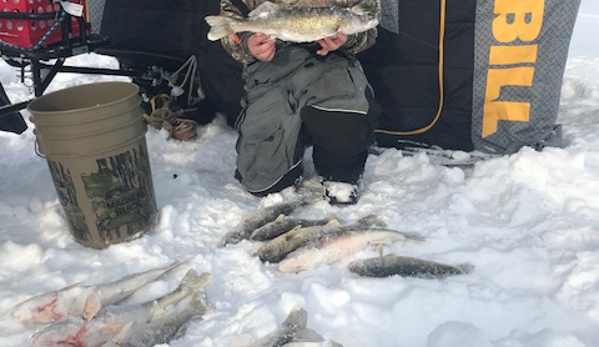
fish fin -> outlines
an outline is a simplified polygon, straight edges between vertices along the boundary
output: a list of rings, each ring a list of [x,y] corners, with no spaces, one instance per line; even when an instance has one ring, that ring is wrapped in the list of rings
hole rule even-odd
[[[392,237],[385,237],[378,240],[369,241],[368,244],[370,246],[375,246],[381,258],[384,258],[383,254],[383,250],[384,246],[392,244],[394,240]]]
[[[279,237],[283,238],[287,241],[290,241],[297,237],[301,232],[301,229],[304,228],[300,225],[298,225],[287,232],[274,239],[275,240],[279,238]]]
[[[322,342],[326,340],[320,335],[320,334],[315,331],[311,329],[306,328],[298,331],[294,333],[294,341],[299,342]]]
[[[192,308],[194,313],[194,317],[198,317],[204,315],[208,309],[206,302],[205,302],[203,293],[197,293],[192,296],[192,297],[189,303],[189,304]]]
[[[160,277],[161,277],[166,274],[174,271],[180,268],[181,266],[189,264],[191,261],[191,257],[188,257],[188,258],[181,260],[175,262],[163,268],[163,272],[164,271]]]
[[[379,244],[377,247],[377,251],[379,255],[379,256],[382,260],[383,257],[384,249],[383,245]]]
[[[423,236],[419,234],[411,232],[400,232],[405,238],[406,240],[422,242],[426,241],[426,237]]]
[[[327,222],[328,223],[324,226],[331,227],[338,227],[342,224],[341,223],[337,218],[334,218]]]
[[[163,297],[157,300],[157,308],[164,308],[172,304],[176,303],[189,296],[196,293],[201,292],[202,288],[208,283],[211,277],[211,273],[203,273],[199,276],[194,269],[190,269],[183,278],[180,283],[176,290],[169,295]]]
[[[283,222],[284,221],[286,216],[284,215],[286,214],[280,214],[274,221],[274,222],[279,223]]]
[[[211,41],[216,41],[221,39],[224,37],[234,34],[235,30],[231,27],[231,23],[233,19],[227,17],[221,16],[206,16],[205,20],[211,27],[206,37]]]
[[[366,216],[359,219],[355,224],[364,227],[383,227],[383,228],[387,226],[386,223],[379,219],[376,215],[372,214],[370,214]]]
[[[96,294],[93,293],[87,296],[83,309],[82,316],[88,321],[89,321],[95,317],[100,310],[102,306],[101,302],[99,298]]]
[[[398,257],[396,253],[391,253],[380,257],[382,264],[386,264],[393,261]]]
[[[279,10],[281,6],[269,1],[265,1],[248,14],[248,17],[254,17],[265,16],[270,14],[275,13]]]
[[[226,234],[224,235],[219,244],[219,247],[224,247],[229,244],[235,244],[239,243],[243,238],[244,240],[244,233],[243,233],[239,230],[235,229],[230,231]]]
[[[168,317],[168,312],[167,310],[163,308],[160,308],[155,311],[150,320],[149,323],[165,318],[167,315]]]
[[[111,340],[111,342],[115,345],[120,345],[126,336],[127,336],[133,325],[133,322],[127,322],[122,328]]]
[[[178,339],[182,337],[186,334],[188,325],[188,322],[187,322],[180,327],[175,334],[174,333],[173,340],[174,340]]]
[[[368,4],[365,2],[359,3],[355,5],[350,8],[350,11],[357,15],[361,15],[380,16],[381,10],[381,6],[380,1],[377,1],[370,4]]]
[[[288,315],[284,322],[283,321],[282,326],[297,329],[306,329],[308,315],[305,309],[299,307],[295,307]]]
[[[329,37],[334,35],[337,33],[339,29],[339,25],[336,25],[332,24],[330,25],[325,25],[319,28],[319,32],[326,37]]]
[[[361,4],[358,4],[350,8],[350,11],[357,15],[367,15],[371,14],[371,12],[369,8]]]
[[[193,291],[204,287],[209,281],[211,277],[211,273],[203,273],[199,276],[194,269],[190,269],[186,274],[179,284],[179,288],[184,290]]]

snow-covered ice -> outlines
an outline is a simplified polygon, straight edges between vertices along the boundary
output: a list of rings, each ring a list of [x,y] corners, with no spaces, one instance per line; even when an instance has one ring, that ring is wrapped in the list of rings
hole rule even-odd
[[[420,233],[428,238],[424,243],[399,242],[385,247],[383,252],[416,257],[452,264],[470,262],[476,267],[471,274],[439,280],[408,278],[361,278],[349,272],[343,264],[327,265],[296,274],[281,274],[275,265],[265,264],[251,255],[258,245],[248,241],[218,249],[220,238],[237,225],[242,215],[284,200],[293,193],[289,190],[260,199],[245,192],[233,177],[235,162],[235,132],[220,118],[199,130],[199,139],[189,142],[168,141],[164,132],[149,130],[147,137],[160,221],[155,229],[141,238],[100,251],[84,248],[71,239],[45,160],[36,155],[31,127],[21,136],[0,132],[0,346],[27,346],[26,340],[38,327],[14,322],[9,311],[14,305],[32,296],[76,283],[96,284],[186,258],[197,271],[213,273],[206,290],[213,309],[200,321],[193,322],[183,337],[170,343],[170,347],[244,346],[274,331],[296,305],[308,310],[308,327],[348,347],[597,347],[599,339],[599,53],[596,42],[599,31],[599,4],[583,0],[564,79],[559,119],[568,146],[535,151],[525,147],[515,154],[479,162],[469,169],[438,165],[426,154],[407,157],[392,149],[368,159],[361,199],[357,205],[333,208],[324,201],[296,211],[300,217],[322,218],[332,213],[347,223],[374,212],[393,229]],[[0,61],[0,78],[13,103],[31,98],[31,89],[20,83],[15,69]],[[105,80],[128,80],[123,77],[58,74],[47,92],[83,83]],[[142,290],[133,299],[144,300],[174,288],[179,278],[166,279]],[[116,67],[114,58],[92,54],[69,58],[70,64]],[[352,259],[376,256],[376,248],[355,254]]]

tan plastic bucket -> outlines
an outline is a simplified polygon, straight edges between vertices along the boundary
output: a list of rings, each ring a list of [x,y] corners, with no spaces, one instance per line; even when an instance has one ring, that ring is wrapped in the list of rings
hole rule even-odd
[[[85,246],[100,249],[110,245],[134,239],[151,229],[155,225],[157,210],[145,137],[146,129],[142,116],[141,101],[137,85],[125,82],[102,82],[68,88],[42,96],[31,102],[27,108],[31,114],[40,153],[45,156],[72,235],[76,241]]]

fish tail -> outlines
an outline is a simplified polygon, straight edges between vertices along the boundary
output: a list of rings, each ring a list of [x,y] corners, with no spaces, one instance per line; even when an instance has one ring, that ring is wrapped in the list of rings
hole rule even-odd
[[[164,268],[163,271],[162,275],[165,275],[175,271],[184,265],[189,264],[189,263],[191,259],[190,258],[186,258],[188,259],[179,260]]]
[[[456,266],[462,273],[463,274],[467,274],[471,273],[474,269],[474,265],[473,265],[469,263],[464,263]]]
[[[189,303],[189,305],[192,311],[192,313],[194,317],[198,317],[204,315],[207,311],[207,306],[204,297],[203,293],[195,293],[192,297]]]
[[[211,27],[209,31],[207,36],[209,40],[214,41],[220,40],[224,37],[234,34],[236,32],[231,25],[233,19],[227,17],[221,16],[206,16],[205,20]]]
[[[210,273],[202,273],[200,276],[194,269],[190,269],[181,281],[178,289],[182,291],[190,292],[194,292],[199,289],[203,288],[208,282],[210,279]]]
[[[285,327],[292,327],[298,329],[305,329],[307,325],[307,320],[308,316],[307,311],[302,308],[298,307],[294,307],[285,320],[282,325]]]
[[[179,285],[176,290],[169,294],[157,299],[158,307],[163,308],[167,306],[178,302],[185,298],[198,292],[201,292],[202,288],[206,285],[210,278],[210,273],[203,273],[199,276],[194,269],[190,269],[181,281]]]

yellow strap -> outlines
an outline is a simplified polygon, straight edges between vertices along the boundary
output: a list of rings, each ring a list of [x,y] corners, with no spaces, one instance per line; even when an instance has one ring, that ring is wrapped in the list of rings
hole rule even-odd
[[[378,129],[374,131],[377,133],[392,135],[412,135],[421,134],[429,130],[436,124],[442,112],[444,104],[444,45],[445,37],[446,15],[446,0],[440,0],[440,22],[439,45],[439,59],[438,69],[439,91],[440,96],[438,110],[436,116],[430,124],[422,128],[410,131],[391,131]]]

